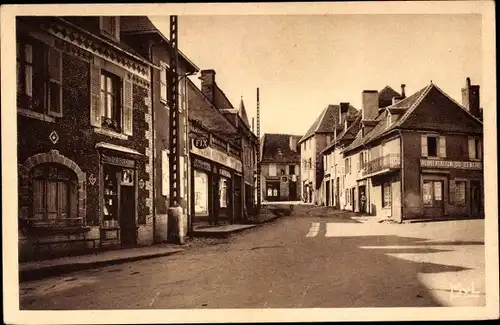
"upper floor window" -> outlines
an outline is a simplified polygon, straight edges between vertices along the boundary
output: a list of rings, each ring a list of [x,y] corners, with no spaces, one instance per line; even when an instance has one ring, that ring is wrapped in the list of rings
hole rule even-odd
[[[358,171],[364,169],[364,152],[362,152],[359,154],[358,163]]]
[[[104,16],[100,17],[100,29],[103,34],[107,36],[110,36],[115,39],[118,40],[120,39],[120,34],[119,17],[113,16]]]
[[[124,76],[117,75],[119,68],[110,68],[114,73],[95,65],[91,65],[91,125],[95,127],[109,130],[119,134],[132,135],[133,127],[132,121],[133,119],[133,83]]]
[[[270,164],[269,167],[269,176],[276,176],[276,165],[272,164]]]
[[[46,114],[58,117],[62,117],[62,69],[61,52],[37,40],[30,38],[19,38],[16,44],[17,56],[16,54],[17,66],[17,92],[18,108],[28,110],[40,114]]]
[[[421,135],[421,153],[423,157],[437,157],[446,158],[446,139],[444,136],[430,135]]]
[[[469,158],[472,159],[481,159],[482,157],[482,142],[480,138],[476,138],[470,137],[468,140],[468,144]]]
[[[103,112],[102,121],[102,126],[109,128],[117,132],[121,132],[121,111],[120,107],[121,102],[119,97],[120,91],[120,78],[112,74],[105,71],[101,71],[101,79],[100,83],[101,87],[101,96],[100,98],[101,112]]]

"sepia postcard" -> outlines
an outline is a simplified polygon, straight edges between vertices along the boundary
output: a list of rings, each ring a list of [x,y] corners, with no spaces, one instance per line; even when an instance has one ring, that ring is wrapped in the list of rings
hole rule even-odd
[[[497,319],[499,315],[495,14],[493,1],[347,1],[343,2],[5,5],[1,7],[2,159],[2,196],[4,324],[83,324],[457,320]]]

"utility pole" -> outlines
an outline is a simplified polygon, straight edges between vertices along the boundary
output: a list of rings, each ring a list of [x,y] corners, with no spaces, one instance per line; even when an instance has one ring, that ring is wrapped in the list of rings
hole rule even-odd
[[[257,88],[257,138],[258,143],[257,158],[257,209],[260,213],[261,201],[261,159],[260,155],[261,151],[260,145],[261,147],[260,132],[260,103],[259,88]]]
[[[170,184],[169,189],[170,201],[168,215],[169,213],[168,224],[176,230],[170,232],[176,239],[182,245],[184,240],[183,219],[183,211],[181,206],[180,188],[181,184],[180,165],[180,142],[181,138],[180,129],[180,118],[178,92],[179,83],[178,64],[178,29],[177,16],[170,16],[170,72],[168,82],[169,89],[168,98],[170,106],[169,145],[170,145],[169,166]]]

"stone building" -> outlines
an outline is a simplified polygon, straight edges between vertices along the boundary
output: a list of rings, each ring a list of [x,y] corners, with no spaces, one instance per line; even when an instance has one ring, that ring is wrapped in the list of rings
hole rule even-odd
[[[345,190],[349,191],[350,201],[348,208],[356,212],[363,211],[381,217],[388,217],[398,221],[410,219],[471,217],[482,217],[484,213],[484,194],[482,142],[483,126],[480,120],[479,86],[471,84],[469,78],[463,91],[463,107],[444,92],[436,85],[432,83],[404,99],[395,98],[392,105],[379,109],[376,91],[364,91],[363,118],[360,122],[360,129],[353,141],[342,150],[343,158],[349,167],[343,175],[351,175],[345,182]],[[361,196],[365,197],[364,206],[361,201]]]
[[[51,255],[84,247],[92,247],[114,244],[122,246],[138,244],[151,244],[153,240],[152,145],[151,71],[157,67],[132,49],[121,37],[121,17],[75,17],[18,17],[16,22],[17,40],[17,110],[19,197],[19,245],[21,259],[40,258],[47,252]]]
[[[141,55],[149,60],[160,69],[151,69],[152,83],[152,101],[154,109],[152,112],[153,136],[152,148],[147,151],[155,153],[151,157],[153,180],[152,189],[154,196],[152,212],[155,217],[156,242],[161,242],[169,239],[169,229],[168,224],[167,211],[170,204],[169,184],[170,180],[169,174],[170,142],[170,111],[172,106],[169,102],[169,92],[168,81],[170,77],[170,43],[166,36],[154,26],[147,16],[124,16],[121,21],[122,39]],[[189,198],[190,188],[189,180],[191,176],[190,172],[188,122],[188,98],[187,94],[188,76],[196,73],[200,70],[190,59],[179,50],[178,72],[179,76],[178,88],[179,92],[179,113],[181,122],[179,126],[181,186],[180,191],[181,200],[180,205],[183,209],[186,223],[183,229],[188,230],[187,223],[191,207]]]
[[[341,105],[330,105],[324,109],[305,134],[299,141],[301,156],[301,165],[300,172],[302,200],[309,203],[321,204],[323,200],[321,186],[322,186],[324,173],[323,166],[323,160],[321,152],[334,138],[335,132],[344,125],[346,119],[356,115],[358,110],[348,103],[341,103]]]
[[[261,190],[263,201],[295,201],[300,200],[300,146],[298,142],[303,136],[290,135],[288,134],[264,134],[262,141],[261,170]]]

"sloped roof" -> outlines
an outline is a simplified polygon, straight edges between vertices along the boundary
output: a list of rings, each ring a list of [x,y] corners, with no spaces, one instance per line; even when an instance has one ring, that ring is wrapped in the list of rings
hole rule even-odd
[[[337,138],[331,141],[321,152],[321,154],[331,150],[337,144],[341,141],[346,141],[353,140],[356,136],[361,127],[361,114],[356,114],[355,120],[351,123],[348,128],[344,128],[341,133],[337,135]]]
[[[386,110],[381,111],[375,119],[378,123],[365,137],[361,137],[360,131],[355,139],[343,152],[347,152],[355,149],[364,144],[366,144],[387,134],[397,128],[420,129],[433,129],[447,131],[455,131],[478,132],[482,129],[482,122],[467,111],[463,106],[459,104],[434,84],[431,83],[410,96],[392,105],[386,107]],[[449,123],[446,125],[438,122],[431,125],[426,124],[422,116],[415,118],[410,118],[419,106],[430,97],[430,94],[444,97],[453,102],[459,110],[452,113],[459,113],[451,118],[458,119],[458,114],[471,122],[469,123],[463,119],[458,123]],[[400,109],[405,112],[394,122],[388,128],[386,122],[386,111],[393,108]],[[430,98],[431,105],[435,105],[432,98]],[[457,125],[453,128],[450,128],[449,125]]]
[[[188,92],[192,93],[188,97],[189,109],[188,114],[190,119],[199,122],[211,131],[220,135],[225,134],[237,133],[236,127],[215,107],[214,107],[197,86],[188,78]]]
[[[301,136],[286,134],[264,134],[263,139],[262,155],[261,160],[262,162],[283,163],[300,163],[300,145],[298,145],[298,141],[300,140]],[[294,152],[290,147],[290,138],[293,138],[296,142],[296,149]]]
[[[120,16],[120,29],[121,33],[126,34],[157,34],[163,40],[168,44],[170,44],[169,40],[154,24],[147,16]],[[191,67],[190,72],[195,72],[199,70],[195,63],[190,60],[179,48],[178,51],[181,58]]]
[[[394,90],[394,89],[387,85],[379,92],[379,108],[383,108],[392,104],[392,99],[395,97],[401,97],[401,94],[400,94]]]
[[[299,144],[316,133],[326,133],[331,132],[333,133],[335,129],[341,129],[342,125],[338,119],[339,115],[340,105],[328,105],[317,118],[309,129],[299,142]],[[360,113],[359,111],[351,105],[349,105],[347,116],[353,116]]]
[[[243,100],[243,98],[241,98],[240,105],[238,113],[241,119],[246,126],[250,129],[250,123],[249,123],[247,114]]]

